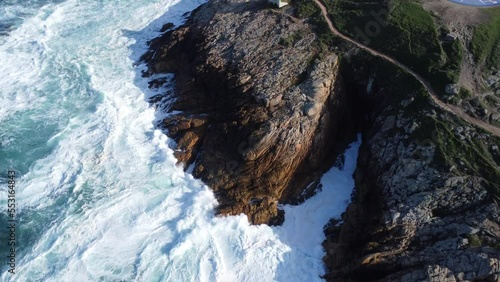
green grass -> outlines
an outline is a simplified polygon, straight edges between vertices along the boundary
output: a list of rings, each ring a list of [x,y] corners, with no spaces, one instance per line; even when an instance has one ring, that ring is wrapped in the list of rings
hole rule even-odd
[[[296,32],[289,36],[280,39],[279,44],[286,47],[292,46],[297,42],[302,39],[303,39],[306,34],[307,33],[303,30],[299,30],[301,31]]]
[[[365,51],[361,51],[347,62],[343,63],[340,67],[349,65],[349,68],[362,69],[366,72],[366,76],[375,75],[376,79],[376,87],[384,89],[384,93],[387,93],[386,97],[384,98],[387,104],[395,105],[399,105],[402,100],[412,97],[415,100],[405,110],[405,115],[412,116],[416,111],[420,111],[424,107],[430,103],[430,99],[428,94],[422,84],[412,76],[391,63],[381,58],[373,56]],[[342,73],[344,77],[348,77],[353,76],[353,74],[347,73]],[[399,107],[394,107],[395,114],[400,111]]]
[[[437,67],[443,60],[442,55],[442,51],[439,46],[437,29],[430,14],[422,8],[419,4],[410,2],[398,1],[392,1],[390,11],[388,31],[381,34],[380,40],[375,40],[377,47],[396,57],[398,60],[412,67],[420,73],[430,73],[432,69]]]
[[[448,173],[453,165],[460,171],[466,172],[470,175],[482,176],[484,186],[494,195],[500,199],[500,160],[491,150],[488,144],[500,144],[500,138],[491,136],[486,140],[478,139],[473,137],[463,140],[450,128],[461,126],[465,128],[470,126],[458,117],[451,116],[443,120],[439,115],[433,117],[423,113],[424,110],[435,109],[438,113],[443,111],[433,106],[428,94],[419,82],[414,78],[393,65],[381,59],[363,52],[350,60],[343,68],[364,69],[367,75],[376,74],[376,87],[383,90],[383,104],[380,109],[376,110],[377,115],[398,115],[401,109],[401,101],[406,100],[411,97],[415,100],[404,109],[403,117],[417,119],[421,125],[406,139],[409,143],[418,141],[424,145],[427,139],[436,146],[434,160],[430,165],[439,171]],[[342,74],[344,78],[354,77],[352,73],[343,70]],[[471,94],[463,89],[459,95],[466,97]],[[361,89],[365,88],[364,84]]]
[[[432,85],[438,93],[444,94],[445,90],[447,84],[453,84],[458,82],[461,68],[461,64],[463,53],[463,49],[462,44],[458,39],[452,43],[444,43],[442,46],[443,51],[442,56],[446,56],[440,65],[430,69],[429,80]]]
[[[480,247],[482,244],[482,242],[478,235],[474,234],[473,234],[469,236],[469,243],[470,247]]]
[[[343,33],[358,40],[366,43],[371,47],[395,58],[428,79],[438,92],[444,93],[445,85],[458,82],[463,51],[461,43],[458,41],[441,45],[439,38],[439,28],[436,24],[432,15],[421,7],[419,3],[409,0],[392,0],[388,1],[378,0],[323,0],[336,27]],[[317,17],[321,16],[312,1],[296,0],[291,4],[296,7],[298,17],[310,18],[311,22],[318,22]],[[372,25],[378,21],[379,31]],[[379,20],[373,13],[380,15]],[[360,36],[360,31],[365,34]],[[371,25],[372,29],[366,29]]]
[[[298,17],[303,18],[309,18],[315,15],[318,15],[320,11],[319,10],[319,9],[313,1],[309,0],[292,0],[290,4],[292,6],[296,8],[296,12]]]
[[[319,9],[313,1],[309,0],[292,0],[290,4],[291,6],[295,7],[296,11],[295,12],[297,17],[301,18],[308,19],[308,22],[312,25],[317,36],[316,45],[319,49],[321,54],[332,47],[339,45],[342,41],[332,34],[330,30]]]
[[[500,64],[500,8],[484,10],[490,17],[489,21],[476,27],[474,35],[471,44],[471,50],[475,56],[478,63],[484,63],[486,68],[490,68],[492,67],[499,68]]]
[[[473,97],[473,93],[470,90],[463,87],[460,87],[460,90],[458,94],[451,97],[447,102],[456,105],[458,105],[460,101],[465,100],[467,100]]]
[[[456,134],[449,129],[449,125],[437,120],[436,119],[435,124],[437,135],[436,145],[437,147],[437,164],[446,164],[464,168],[470,173],[482,176],[484,180],[484,184],[493,195],[500,197],[500,183],[497,182],[500,177],[500,163],[496,162],[489,149],[483,140],[477,140],[473,137],[468,140],[460,140]],[[492,137],[493,143],[499,143],[498,138]],[[457,120],[457,123],[464,123],[462,122]]]
[[[440,44],[438,28],[431,14],[426,11],[417,3],[412,1],[396,0],[383,1],[379,0],[370,1],[366,0],[355,1],[343,0],[324,0],[335,24],[340,31],[356,38],[356,27],[362,29],[374,19],[371,11],[377,12],[385,8],[389,12],[384,18],[388,24],[382,28],[380,34],[371,38],[369,44],[373,48],[381,51],[395,58],[429,79],[436,91],[444,93],[445,84],[457,82],[463,53],[462,43],[458,41]],[[470,139],[462,141],[450,128],[450,122],[456,126],[466,126],[463,121],[455,117],[445,122],[429,116],[419,116],[422,125],[409,140],[423,140],[432,139],[436,146],[436,155],[432,165],[439,170],[448,170],[452,165],[473,175],[482,175],[484,184],[492,194],[500,198],[500,160],[491,153],[483,140]],[[400,101],[411,96],[416,100],[403,111],[405,116],[421,115],[422,109],[432,107],[428,95],[419,82],[409,75],[393,65],[379,58],[374,57],[362,51],[350,61],[347,68],[364,69],[367,73],[376,74],[379,88],[383,88],[386,95],[384,104],[391,105],[384,114],[391,115],[398,113]],[[329,33],[317,9],[311,5],[311,1],[296,0],[291,4],[296,6],[299,16],[309,18],[309,22],[315,24],[319,39]],[[499,39],[497,29],[493,28],[481,39],[489,44],[481,43],[483,58],[491,64],[498,66]],[[472,94],[464,89],[458,94],[462,98],[467,98]],[[326,40],[321,44],[336,44],[335,39]],[[499,138],[491,137],[490,143],[500,143]],[[496,19],[488,23],[489,28],[497,23]],[[493,9],[493,14],[499,13],[500,9]],[[349,77],[349,73],[343,72],[343,77]]]
[[[367,43],[371,47],[394,57],[399,61],[411,67],[421,74],[429,74],[431,70],[445,63],[445,56],[438,39],[438,29],[431,14],[423,9],[418,3],[409,1],[393,0],[388,3],[379,0],[373,1],[327,0],[329,11],[335,24],[340,31]],[[374,24],[377,20],[373,13],[378,13],[388,26],[378,23],[379,30],[378,34]],[[360,36],[360,31],[368,37]],[[386,13],[382,13],[385,9]]]

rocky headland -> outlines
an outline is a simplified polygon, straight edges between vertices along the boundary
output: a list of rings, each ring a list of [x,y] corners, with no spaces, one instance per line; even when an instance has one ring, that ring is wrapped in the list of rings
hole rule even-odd
[[[185,25],[165,34],[151,43],[152,51],[144,56],[150,65],[148,73],[171,72],[176,74],[175,100],[171,104],[170,110],[180,112],[164,120],[161,126],[177,141],[176,158],[187,167],[194,162],[193,174],[209,185],[215,192],[220,204],[218,212],[224,214],[247,214],[250,221],[255,224],[277,224],[281,219],[277,204],[297,202],[307,193],[304,188],[315,182],[332,163],[337,148],[344,146],[354,135],[357,129],[352,125],[354,116],[339,71],[339,57],[331,52],[324,52],[315,45],[316,36],[309,25],[279,10],[272,9],[266,2],[213,1],[194,12]]]
[[[390,64],[348,45],[324,47],[315,24],[297,17],[293,8],[275,9],[265,1],[213,0],[193,11],[184,25],[173,29],[171,25],[165,25],[161,36],[150,42],[150,51],[142,57],[149,67],[145,77],[167,72],[176,74],[173,100],[154,96],[151,102],[172,113],[159,124],[176,142],[175,155],[184,167],[193,166],[193,174],[212,187],[219,202],[218,213],[231,215],[245,213],[253,224],[281,224],[284,215],[278,208],[279,203],[299,203],[316,192],[321,175],[335,163],[342,151],[358,131],[363,133],[363,143],[359,153],[353,200],[343,216],[325,227],[325,263],[329,271],[325,278],[332,281],[447,281],[500,281],[500,140],[436,106],[416,80]],[[160,79],[152,81],[151,88],[166,82]]]

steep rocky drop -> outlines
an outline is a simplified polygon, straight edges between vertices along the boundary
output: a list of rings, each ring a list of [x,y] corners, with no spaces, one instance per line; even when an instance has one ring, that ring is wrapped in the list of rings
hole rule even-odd
[[[324,171],[331,166],[336,158],[336,153],[350,140],[354,139],[355,129],[352,112],[339,70],[339,59],[334,53],[320,49],[316,43],[316,36],[309,25],[280,10],[271,8],[267,2],[221,1],[210,1],[193,12],[186,24],[163,35],[151,43],[151,51],[143,57],[150,67],[146,75],[162,73],[175,73],[175,99],[168,110],[176,113],[162,121],[161,125],[177,142],[175,156],[186,167],[194,163],[193,176],[200,178],[213,189],[220,204],[218,213],[232,215],[245,213],[253,224],[279,224],[283,217],[278,210],[278,203],[296,203],[315,191],[317,181]]]
[[[500,275],[500,162],[499,139],[447,112],[435,105],[424,89],[412,78],[384,62],[365,53],[360,53],[350,58],[349,64],[344,64],[343,72],[348,90],[356,92],[369,106],[364,124],[363,143],[360,149],[355,177],[355,191],[352,202],[342,217],[343,224],[326,228],[327,240],[323,243],[328,255],[323,259],[330,271],[326,278],[331,281],[500,281]],[[370,81],[372,85],[370,92],[365,91]]]
[[[264,1],[252,2],[216,0],[203,5],[192,13],[186,24],[174,30],[165,25],[165,33],[150,44],[151,49],[143,58],[149,66],[146,76],[164,73],[175,73],[174,100],[160,105],[172,114],[160,124],[176,142],[175,155],[185,167],[193,165],[193,176],[200,178],[213,189],[219,202],[218,214],[246,214],[253,224],[279,224],[283,218],[277,203],[298,203],[315,192],[320,175],[333,164],[338,155],[359,129],[363,132],[363,140],[354,177],[356,186],[353,201],[340,219],[333,220],[325,229],[325,264],[329,271],[325,278],[330,281],[500,281],[500,181],[500,164],[499,139],[440,108],[415,78],[380,59],[345,45],[347,59],[321,47],[311,24],[294,17],[291,9],[273,9]],[[152,81],[152,88],[161,85],[164,81]]]

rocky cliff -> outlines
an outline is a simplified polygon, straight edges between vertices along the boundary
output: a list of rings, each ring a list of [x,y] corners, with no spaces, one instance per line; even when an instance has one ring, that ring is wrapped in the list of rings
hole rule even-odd
[[[364,124],[363,143],[360,149],[355,177],[356,185],[352,203],[343,215],[343,225],[326,227],[327,239],[324,244],[327,254],[325,261],[331,272],[326,278],[336,281],[500,281],[500,211],[499,207],[500,183],[500,140],[441,110],[432,103],[427,94],[412,78],[384,62],[364,54],[352,56],[345,66],[344,76],[350,78],[346,87],[370,106]],[[365,91],[371,82],[371,91]]]
[[[221,214],[246,214],[252,223],[279,224],[283,218],[277,203],[297,203],[313,194],[322,173],[332,165],[337,156],[360,129],[363,134],[363,144],[359,152],[358,167],[354,176],[356,184],[353,201],[340,221],[325,228],[325,263],[329,271],[325,279],[333,281],[450,281],[477,280],[498,281],[500,269],[500,216],[498,203],[500,192],[500,165],[499,140],[435,106],[418,82],[391,65],[344,45],[346,56],[341,57],[322,47],[313,27],[305,21],[294,17],[293,8],[279,10],[269,7],[265,1],[248,3],[236,0],[214,0],[194,11],[185,25],[170,31],[166,24],[164,34],[150,43],[151,49],[143,58],[149,66],[146,76],[162,73],[175,73],[174,99],[164,106],[172,114],[160,124],[176,142],[175,153],[180,163],[187,167],[193,164],[193,174],[205,182],[214,190],[220,205],[217,211]],[[152,81],[152,88],[162,84],[162,80]]]
[[[298,202],[314,190],[316,181],[335,159],[336,149],[342,147],[355,133],[349,99],[344,91],[342,78],[339,72],[339,59],[335,54],[321,50],[316,45],[316,36],[309,25],[289,15],[283,10],[272,9],[266,1],[247,3],[243,1],[212,1],[193,12],[186,24],[173,31],[169,31],[151,43],[151,51],[143,57],[149,64],[148,75],[165,72],[173,72],[176,76],[175,99],[169,110],[178,112],[164,120],[161,124],[177,142],[175,154],[180,162],[187,166],[194,162],[193,176],[200,178],[214,190],[220,205],[217,212],[224,214],[246,214],[253,224],[277,224],[283,219],[277,208],[278,203]]]

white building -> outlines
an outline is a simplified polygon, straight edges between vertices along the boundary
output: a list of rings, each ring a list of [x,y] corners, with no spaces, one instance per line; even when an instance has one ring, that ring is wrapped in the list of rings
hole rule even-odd
[[[288,5],[289,0],[267,0],[271,3],[279,7],[280,8],[284,7],[284,6]]]

